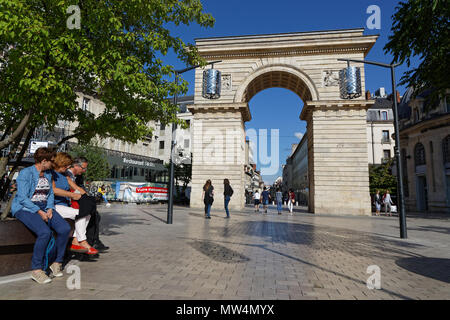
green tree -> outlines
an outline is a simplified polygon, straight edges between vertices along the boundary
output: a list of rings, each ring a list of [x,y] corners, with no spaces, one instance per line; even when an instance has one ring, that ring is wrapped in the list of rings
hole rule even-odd
[[[448,75],[450,68],[450,6],[448,0],[410,0],[405,2],[400,2],[393,17],[393,25],[391,31],[394,33],[389,37],[389,41],[384,48],[385,53],[389,53],[393,54],[393,62],[406,63],[410,68],[411,58],[417,56],[421,61],[418,67],[410,70],[405,73],[402,78],[400,84],[406,84],[411,87],[416,89],[415,94],[419,93],[421,89],[426,89],[430,88],[434,89],[430,97],[431,103],[426,106],[434,106],[444,94],[446,89],[450,88],[450,79]]]
[[[94,142],[94,143],[74,145],[69,152],[70,155],[75,158],[80,156],[87,158],[89,162],[88,167],[85,173],[85,177],[86,181],[90,182],[95,181],[99,181],[103,180],[108,177],[110,173],[110,169],[109,165],[107,161],[107,156],[105,151]]]
[[[66,10],[74,4],[74,0],[0,0],[0,120],[0,130],[9,132],[0,142],[0,150],[15,142],[26,128],[45,125],[50,131],[59,120],[77,121],[78,125],[73,136],[86,143],[93,137],[112,137],[134,143],[142,137],[153,134],[148,121],[156,120],[166,123],[184,123],[176,117],[177,107],[167,98],[177,91],[183,93],[187,92],[187,84],[184,80],[178,85],[167,79],[174,74],[173,66],[164,64],[160,57],[172,51],[187,65],[205,63],[193,45],[185,43],[169,31],[169,26],[194,23],[210,28],[214,23],[212,16],[204,13],[200,0],[88,0],[78,1],[81,19],[79,29],[67,27],[73,13]],[[77,92],[97,97],[105,104],[105,109],[99,116],[82,110],[77,105]]]
[[[380,193],[384,193],[386,190],[390,190],[390,194],[397,194],[397,181],[396,177],[392,174],[392,170],[393,158],[387,162],[383,164],[379,165],[370,165],[369,168],[370,194],[375,194],[377,190],[380,190]]]

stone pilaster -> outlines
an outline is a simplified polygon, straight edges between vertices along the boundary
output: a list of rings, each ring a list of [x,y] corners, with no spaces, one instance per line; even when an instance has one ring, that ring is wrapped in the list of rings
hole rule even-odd
[[[245,204],[245,178],[244,173],[245,151],[245,135],[244,122],[250,120],[250,115],[247,103],[232,103],[230,104],[201,104],[189,106],[189,110],[194,114],[193,127],[193,143],[192,176],[191,207],[199,208],[204,206],[202,199],[203,186],[209,178],[212,182],[215,193],[213,209],[224,209],[223,182],[224,178],[228,178],[234,191],[229,207],[231,209],[242,209]]]
[[[303,108],[301,119],[307,121],[308,147],[308,163],[310,190],[310,206],[309,211],[318,214],[334,214],[371,215],[371,209],[369,189],[369,178],[367,156],[367,109],[374,101],[359,100],[347,101],[337,100],[335,101],[308,101]]]

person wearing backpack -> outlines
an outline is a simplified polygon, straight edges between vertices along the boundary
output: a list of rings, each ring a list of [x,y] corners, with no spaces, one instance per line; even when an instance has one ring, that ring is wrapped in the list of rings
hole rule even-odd
[[[214,200],[214,188],[212,185],[211,180],[208,179],[205,184],[203,188],[203,192],[202,196],[205,206],[205,218],[207,219],[211,219],[210,214],[211,207]]]
[[[262,191],[261,196],[263,201],[263,205],[264,213],[267,213],[267,207],[269,202],[270,196],[269,192],[267,191],[265,185],[263,188],[263,193]]]
[[[226,218],[230,218],[229,209],[228,210],[228,205],[232,196],[234,192],[232,188],[228,179],[224,179],[224,206],[226,213]]]

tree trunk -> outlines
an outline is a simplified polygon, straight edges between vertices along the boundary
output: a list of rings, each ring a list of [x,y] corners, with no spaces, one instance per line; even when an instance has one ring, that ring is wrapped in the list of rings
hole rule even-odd
[[[5,129],[1,138],[0,141],[3,141],[6,137],[8,133],[11,129],[14,123],[14,121],[10,121]]]
[[[12,203],[15,196],[17,192],[17,190],[13,192],[13,193],[8,201],[7,205],[3,211],[2,212],[1,217],[0,215],[0,220],[5,220],[7,217],[11,209]]]
[[[26,150],[28,149],[29,144],[34,132],[35,128],[30,128],[32,129],[27,129],[25,130],[26,134],[26,138],[19,154],[16,159],[16,161],[4,184],[0,190],[0,200],[1,198],[2,200],[5,195],[16,172],[19,166],[19,162],[22,160]]]
[[[7,156],[0,159],[0,176],[3,178],[6,173],[6,168],[8,163],[11,158],[14,158],[15,155],[18,147],[19,146],[24,134],[26,130],[26,127],[16,138],[15,142],[14,140],[14,145]],[[3,179],[0,185],[1,187],[0,189],[3,188]]]
[[[18,126],[10,136],[2,141],[0,141],[0,150],[4,149],[6,147],[15,141],[19,135],[23,134],[23,132],[31,120],[31,111],[28,111],[28,112],[25,116],[21,121]]]

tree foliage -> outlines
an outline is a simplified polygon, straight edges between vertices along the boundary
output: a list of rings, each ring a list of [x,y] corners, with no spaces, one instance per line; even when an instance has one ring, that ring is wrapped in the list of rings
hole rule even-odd
[[[176,116],[177,107],[167,98],[177,91],[184,93],[188,90],[186,81],[176,86],[174,81],[167,80],[174,72],[173,66],[165,65],[160,58],[171,50],[188,65],[205,63],[193,45],[185,43],[169,31],[168,26],[195,23],[205,27],[213,26],[214,20],[211,15],[203,13],[200,0],[89,0],[77,1],[81,12],[80,29],[68,29],[67,22],[71,15],[66,9],[75,3],[71,0],[0,0],[0,119],[12,120],[14,129],[26,114],[31,114],[29,122],[35,127],[43,125],[50,129],[60,120],[77,121],[79,125],[75,132],[81,140],[87,141],[97,134],[101,137],[112,137],[134,143],[143,136],[151,134],[151,129],[147,125],[150,120],[158,120],[164,123],[181,123]],[[99,115],[90,114],[77,107],[77,92],[97,97],[105,104],[105,110]],[[0,130],[7,128],[10,121],[1,121]]]
[[[421,61],[418,67],[410,70],[405,73],[402,78],[400,84],[406,84],[411,87],[416,89],[416,96],[421,89],[435,89],[429,99],[433,102],[429,105],[435,105],[444,94],[446,89],[450,88],[450,79],[447,74],[450,69],[450,6],[447,0],[410,0],[406,2],[400,2],[393,17],[393,25],[391,30],[393,33],[389,38],[389,42],[384,46],[385,53],[390,53],[394,56],[393,63],[402,63],[406,62],[410,68],[411,58],[417,56]]]
[[[109,165],[107,161],[107,156],[105,151],[101,148],[94,142],[94,143],[74,145],[68,153],[74,158],[79,157],[83,157],[87,158],[89,162],[88,167],[85,173],[85,177],[86,181],[90,182],[95,181],[99,181],[103,180],[108,177],[110,173],[110,169]]]
[[[383,164],[379,165],[370,165],[369,170],[370,192],[371,194],[375,194],[378,189],[383,194],[386,190],[390,190],[390,193],[395,195],[397,192],[397,181],[396,177],[392,174],[392,170],[391,170],[393,162],[393,158],[387,162]]]

